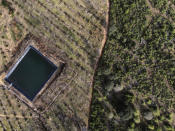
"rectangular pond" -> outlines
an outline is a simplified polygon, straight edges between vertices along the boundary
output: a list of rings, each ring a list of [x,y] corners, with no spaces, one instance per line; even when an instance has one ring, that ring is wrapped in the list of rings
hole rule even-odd
[[[17,62],[7,75],[5,79],[9,84],[13,84],[11,85],[20,92],[30,100],[32,101],[35,97],[40,91],[51,77],[57,69],[57,66],[55,65],[48,59],[44,56],[36,49],[32,46],[28,46],[26,50],[23,55]]]

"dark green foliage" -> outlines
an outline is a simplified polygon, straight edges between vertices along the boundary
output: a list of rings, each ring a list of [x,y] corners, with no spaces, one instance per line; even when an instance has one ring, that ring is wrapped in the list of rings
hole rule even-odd
[[[167,19],[161,14],[152,15],[152,12],[147,5],[146,0],[131,0],[127,1],[119,0],[111,0],[110,21],[108,39],[96,73],[94,86],[94,90],[89,123],[89,130],[99,130],[122,131],[131,130],[135,131],[154,130],[171,130],[175,126],[172,121],[172,117],[174,113],[175,97],[174,98],[175,93],[174,89],[175,85],[175,53],[174,49],[175,27],[168,15]],[[151,2],[152,6],[160,10],[161,13],[168,9],[171,18],[174,10],[166,8],[167,4],[167,0],[159,1],[153,0]],[[112,119],[108,119],[107,114],[112,111],[114,115]],[[108,99],[103,99],[99,102],[98,98],[104,96]],[[120,91],[116,90],[119,87],[125,88]],[[149,113],[150,116],[145,119],[145,115]]]

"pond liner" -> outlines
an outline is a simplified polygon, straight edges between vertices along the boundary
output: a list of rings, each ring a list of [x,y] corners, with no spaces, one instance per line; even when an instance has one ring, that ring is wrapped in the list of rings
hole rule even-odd
[[[5,78],[5,82],[6,81],[10,84],[21,93],[31,101],[32,101],[42,89],[47,82],[49,81],[53,74],[57,71],[58,67],[53,63],[46,57],[42,54],[36,49],[33,46],[29,45],[26,49],[24,53],[19,59],[9,72],[6,76]],[[46,78],[43,78],[46,80],[43,80],[39,85],[41,86],[36,88],[35,92],[31,93],[32,94],[30,97],[30,93],[27,93],[22,86],[21,88],[20,85],[16,84],[18,82],[12,79],[15,71],[18,70],[20,70],[21,64],[21,63],[25,61],[24,59],[28,59],[26,58],[28,54],[28,58],[29,57],[29,53],[32,51],[38,58],[40,57],[43,63],[44,62],[45,62],[45,66],[51,66],[49,67],[50,69],[50,73],[48,70],[48,74]],[[25,67],[24,64],[22,67]],[[31,90],[29,89],[28,89],[29,91]],[[33,77],[35,77],[34,75]]]

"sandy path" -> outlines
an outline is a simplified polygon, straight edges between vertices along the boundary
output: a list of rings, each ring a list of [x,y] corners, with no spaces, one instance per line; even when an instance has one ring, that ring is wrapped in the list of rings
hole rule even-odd
[[[102,45],[99,51],[100,53],[99,58],[98,56],[97,61],[95,65],[95,68],[92,80],[91,85],[92,88],[91,89],[90,102],[90,106],[91,104],[92,102],[93,87],[95,74],[99,63],[100,58],[102,57],[103,51],[104,48],[107,40],[108,29],[109,23],[109,18],[110,4],[109,0],[105,1],[107,2],[107,7],[106,22],[106,26],[107,27],[103,28],[103,33],[104,37],[102,41]],[[91,106],[90,107],[89,105],[89,116],[90,114],[90,108]],[[87,126],[88,128],[89,126],[89,122]]]
[[[0,114],[0,117],[4,117],[15,118],[23,119],[28,118],[32,119],[33,118],[38,116],[28,117],[30,116],[25,117],[18,115],[14,116],[16,115],[8,115]]]

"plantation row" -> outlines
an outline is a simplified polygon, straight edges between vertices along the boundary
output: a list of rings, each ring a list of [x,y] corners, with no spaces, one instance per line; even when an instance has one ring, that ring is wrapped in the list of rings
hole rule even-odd
[[[63,42],[64,43],[65,43],[67,47],[69,47],[69,50],[66,51],[69,51],[68,54],[72,54],[73,50],[74,50],[76,46],[72,47],[70,47],[72,44],[67,44],[71,42],[73,43],[73,41],[68,40],[70,39],[65,40],[67,39],[63,39],[62,40],[63,36],[67,36],[65,32],[63,30],[62,33],[63,34],[54,34],[54,36],[52,36],[51,37],[53,41],[55,38],[55,42],[57,39],[60,39],[61,46],[64,46]],[[52,33],[57,33],[55,32],[50,30],[51,27],[49,27],[50,25],[49,26],[48,24],[48,28],[46,28],[47,26],[45,25],[49,22],[44,21],[47,19],[44,18],[43,20],[44,24],[43,28],[45,28],[44,30],[41,28],[42,29],[37,29],[37,25],[36,27],[36,25],[33,25],[33,28],[36,30],[38,30],[44,32],[49,31],[47,30],[51,31],[49,33],[52,35]],[[33,14],[28,11],[24,10],[24,12],[28,13],[26,15],[32,16],[28,18],[26,20],[32,21],[31,20],[31,17],[34,18],[37,18],[37,16],[33,16]],[[76,62],[77,60],[76,56],[84,56],[86,55],[82,55],[78,54],[76,55],[74,52],[75,55],[74,57],[73,55],[73,58]],[[58,31],[61,31],[58,27],[57,26]],[[81,47],[80,50],[78,52],[82,51],[81,50]],[[31,22],[31,26],[33,23]],[[84,65],[82,66],[86,66],[88,65]],[[40,26],[38,27],[38,28],[40,28]],[[53,26],[55,27],[54,29],[57,27]],[[61,35],[62,37],[62,38],[60,37]],[[81,61],[82,65],[83,63]],[[89,68],[88,68],[89,70],[91,69]],[[75,42],[74,44],[76,44]],[[83,61],[85,60],[81,60]],[[75,52],[77,51],[74,51]],[[80,63],[79,61],[78,62]]]
[[[106,1],[101,1],[99,4],[94,0],[88,2],[84,0],[75,0],[69,1],[65,0],[61,1],[57,1],[53,0],[49,1],[43,0],[34,0],[30,1],[24,0],[3,0],[2,4],[5,9],[9,11],[9,26],[6,28],[12,31],[11,32],[13,39],[7,42],[8,49],[11,42],[12,43],[17,46],[25,38],[31,34],[35,37],[40,39],[42,44],[47,44],[48,52],[54,52],[55,60],[60,59],[66,63],[64,70],[58,78],[55,78],[53,82],[49,86],[48,90],[43,93],[40,98],[41,98],[36,105],[40,112],[39,117],[34,117],[29,114],[24,122],[24,127],[22,126],[22,122],[19,125],[19,130],[41,130],[82,130],[86,129],[88,118],[89,107],[91,91],[91,81],[94,73],[94,69],[97,59],[100,54],[101,44],[103,37],[103,29],[106,26],[105,19],[107,11]],[[10,124],[5,118],[1,125],[5,128],[18,129],[11,123],[15,120],[9,117]],[[1,71],[6,71],[8,67],[12,64],[10,60],[15,59],[13,53],[5,65],[6,67]],[[10,56],[11,51],[9,54],[4,54],[4,57]],[[15,109],[13,114],[17,114]],[[4,107],[11,105],[5,104]],[[3,123],[5,122],[9,123],[6,125]],[[10,49],[14,50],[15,46]],[[9,114],[8,110],[5,114]],[[14,104],[14,109],[17,107]],[[32,110],[30,112],[35,114]],[[20,121],[24,120],[19,119]],[[11,99],[11,97],[7,99]],[[22,113],[23,109],[21,109]]]
[[[87,70],[90,70],[91,67],[87,67],[88,65],[92,65],[89,62],[93,62],[94,63],[95,59],[94,60],[91,60],[93,58],[92,56],[94,55],[90,55],[90,53],[89,52],[87,52],[87,49],[83,48],[81,46],[80,47],[78,46],[80,42],[78,42],[76,41],[74,42],[72,40],[70,37],[72,35],[72,33],[71,34],[69,33],[69,35],[66,34],[64,29],[64,32],[61,33],[61,34],[60,33],[58,35],[54,33],[58,31],[52,31],[50,30],[50,27],[49,27],[50,25],[46,26],[48,22],[43,19],[47,19],[44,17],[41,21],[43,21],[44,22],[44,26],[41,27],[40,26],[37,26],[35,27],[35,25],[32,25],[32,23],[27,20],[27,19],[30,19],[31,20],[32,18],[37,18],[37,16],[33,16],[33,15],[31,15],[29,12],[26,11],[23,11],[27,13],[26,15],[28,14],[28,15],[30,15],[32,18],[27,18],[27,19],[25,18],[24,19],[26,19],[30,25],[32,25],[33,28],[37,31],[39,30],[43,32],[48,32],[48,29],[50,33],[49,33],[49,35],[52,35],[50,37],[52,37],[52,42],[54,41],[54,43],[56,42],[56,43],[58,43],[57,45],[58,47],[66,49],[68,51],[66,53],[69,54],[69,56],[71,56],[71,57],[74,61],[77,61],[77,65],[81,65],[82,66],[82,68],[86,67],[85,69]],[[63,36],[67,36],[69,39],[66,40],[66,39],[62,39],[63,38]],[[82,60],[81,61],[78,61],[81,57],[85,57],[85,58],[82,58]],[[73,52],[82,52],[80,55],[79,53],[73,53]],[[85,64],[83,61],[87,61],[88,63]],[[73,47],[70,47],[70,46],[72,46],[73,44],[72,43],[74,43],[74,46]],[[55,26],[53,26],[54,28],[53,29],[55,29]],[[60,32],[60,29],[57,30]],[[37,27],[41,29],[37,29]],[[45,28],[44,30],[42,28]],[[79,47],[78,50],[77,47]],[[79,59],[76,58],[79,57]],[[67,45],[65,46],[65,44]],[[70,55],[71,53],[72,55]],[[86,56],[85,54],[87,54]],[[81,57],[78,56],[81,56]],[[48,27],[46,28],[46,27]],[[37,34],[39,34],[37,33]],[[69,47],[67,48],[67,47]],[[92,48],[92,49],[94,49]],[[83,50],[81,51],[81,50]],[[91,53],[91,54],[93,54]],[[90,61],[88,62],[88,61]],[[42,31],[43,30],[43,31]],[[34,33],[34,32],[33,32]],[[45,35],[46,36],[46,35]],[[61,37],[62,36],[62,37]],[[65,38],[65,37],[64,37]],[[58,40],[59,40],[59,41]],[[57,41],[58,41],[58,42]],[[59,43],[58,42],[59,42]],[[81,42],[82,43],[82,42]],[[60,44],[59,43],[60,43]],[[63,44],[64,43],[64,44]],[[66,43],[67,43],[67,44]],[[71,44],[70,43],[71,43]],[[58,44],[59,44],[59,45]],[[86,44],[85,44],[86,45]],[[75,49],[76,49],[76,50]],[[75,51],[74,51],[75,50]],[[77,55],[76,55],[77,54]],[[86,68],[87,68],[87,69]]]
[[[18,100],[17,99],[14,95],[9,94],[5,89],[1,89],[2,94],[1,92],[0,97],[1,97],[0,106],[0,119],[1,117],[0,125],[0,129],[3,130],[15,130],[13,129],[20,130],[25,130],[27,122],[31,119],[35,119],[35,116],[37,119],[37,115],[34,113],[25,105]],[[2,85],[1,88],[3,88]]]

